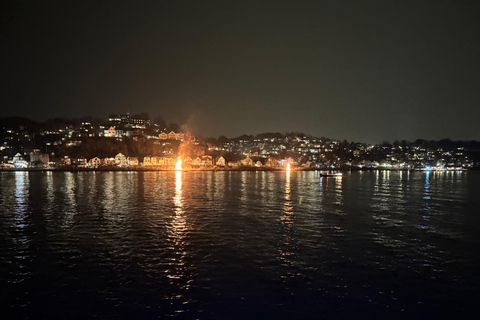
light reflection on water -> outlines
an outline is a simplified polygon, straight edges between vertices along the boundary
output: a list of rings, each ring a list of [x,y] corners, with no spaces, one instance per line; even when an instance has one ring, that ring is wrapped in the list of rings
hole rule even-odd
[[[186,259],[189,254],[187,250],[188,243],[187,236],[189,229],[188,222],[184,208],[184,197],[182,193],[182,183],[183,171],[175,171],[175,193],[173,198],[174,206],[174,214],[170,223],[167,227],[167,236],[170,243],[169,248],[172,252],[169,262],[165,271],[166,275],[169,279],[169,284],[177,287],[178,291],[176,290],[170,295],[169,299],[175,299],[184,302],[184,307],[189,301],[185,297],[185,292],[190,289],[193,280],[191,277],[191,271],[187,262]],[[179,314],[185,310],[178,309],[174,311]],[[211,180],[207,180],[207,185],[211,184]]]
[[[420,315],[434,317],[449,311],[452,305],[467,310],[475,305],[473,296],[479,289],[479,259],[476,253],[480,223],[478,214],[480,177],[477,173],[371,172],[346,173],[341,177],[320,177],[317,172],[132,172],[36,173],[20,172],[0,174],[0,272],[1,297],[10,310],[24,316],[41,310],[47,316],[72,316],[68,310],[77,310],[77,317],[134,314],[140,318],[155,318],[165,315],[193,318],[247,318],[259,312],[264,316],[312,318],[319,314],[367,317],[367,315]]]
[[[31,277],[31,273],[28,267],[28,263],[32,258],[32,254],[29,249],[32,240],[28,230],[30,223],[29,217],[30,211],[28,198],[30,193],[30,185],[29,172],[15,172],[15,213],[13,226],[15,230],[14,236],[11,240],[14,247],[14,256],[11,262],[14,266],[13,277],[8,281],[12,283],[17,284],[25,282]],[[28,305],[28,301],[27,303],[23,305]]]
[[[283,226],[284,232],[284,237],[283,242],[280,246],[279,250],[280,254],[280,258],[284,267],[291,268],[295,263],[295,250],[296,246],[293,232],[294,226],[294,207],[292,199],[291,191],[290,171],[285,171],[285,193],[282,216],[281,214],[280,219]],[[288,270],[286,275],[282,276],[282,278],[287,277],[294,276],[290,270]]]

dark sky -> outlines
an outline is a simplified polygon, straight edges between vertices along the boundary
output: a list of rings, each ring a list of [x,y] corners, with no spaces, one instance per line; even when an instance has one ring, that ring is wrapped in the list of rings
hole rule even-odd
[[[105,118],[111,113],[146,112],[152,117],[160,114],[168,121],[187,123],[198,133],[208,136],[236,136],[246,133],[302,131],[317,136],[366,142],[402,139],[480,139],[480,1],[357,1],[223,1],[219,2],[199,1],[13,1],[1,5],[0,62],[1,116],[20,115],[39,120],[55,117],[80,117],[88,115]]]

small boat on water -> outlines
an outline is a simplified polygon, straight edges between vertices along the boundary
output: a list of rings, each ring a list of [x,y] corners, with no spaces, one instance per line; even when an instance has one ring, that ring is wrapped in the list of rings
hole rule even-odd
[[[342,175],[342,173],[338,172],[322,172],[321,171],[320,176],[325,177],[341,177]]]

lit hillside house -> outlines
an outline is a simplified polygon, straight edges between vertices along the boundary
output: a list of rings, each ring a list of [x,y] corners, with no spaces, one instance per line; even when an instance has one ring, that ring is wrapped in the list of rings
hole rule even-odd
[[[182,133],[176,133],[175,136],[175,140],[178,140],[183,141],[184,139],[184,134]]]
[[[127,160],[128,165],[133,166],[138,166],[138,157],[128,157]]]
[[[71,158],[70,158],[67,156],[65,156],[62,160],[62,164],[65,165],[71,165]]]
[[[209,167],[213,166],[213,160],[212,156],[207,155],[203,155],[205,156],[202,156],[202,163],[201,161],[202,166]]]
[[[120,153],[115,156],[115,164],[119,166],[123,166],[127,165],[127,160],[126,156],[121,153]]]
[[[261,161],[257,161],[255,164],[256,167],[262,167],[262,165]]]
[[[216,164],[218,166],[224,167],[226,162],[225,163],[225,158],[222,156],[220,156],[217,161]]]
[[[101,165],[102,162],[100,158],[96,157],[95,157],[91,159],[90,158],[89,165],[92,166],[97,166]]]
[[[193,162],[192,164],[195,166],[196,166],[200,167],[202,163],[202,161],[200,157],[197,157]]]
[[[127,130],[125,133],[126,136],[130,138],[134,138],[134,141],[137,141],[138,140],[137,136],[140,135],[140,130]]]
[[[168,139],[168,135],[164,132],[163,132],[159,134],[159,138],[162,140],[166,140]]]
[[[249,157],[246,158],[242,160],[241,161],[243,166],[253,166],[253,162],[251,158]]]
[[[104,130],[104,137],[116,137],[117,132],[114,126],[111,126],[108,130]]]
[[[168,139],[171,140],[175,140],[176,136],[175,132],[173,131],[171,131],[168,135]]]

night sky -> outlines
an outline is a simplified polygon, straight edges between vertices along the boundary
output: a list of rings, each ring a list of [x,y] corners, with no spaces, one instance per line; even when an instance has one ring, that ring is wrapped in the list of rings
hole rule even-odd
[[[1,5],[1,84],[1,116],[24,116],[37,120],[59,117],[76,117],[91,116],[105,118],[112,113],[132,113],[147,112],[152,118],[160,114],[169,122],[189,125],[192,130],[205,136],[237,136],[247,133],[302,131],[317,136],[366,142],[447,138],[480,141],[480,1],[349,1],[261,1],[190,1],[13,1]]]

